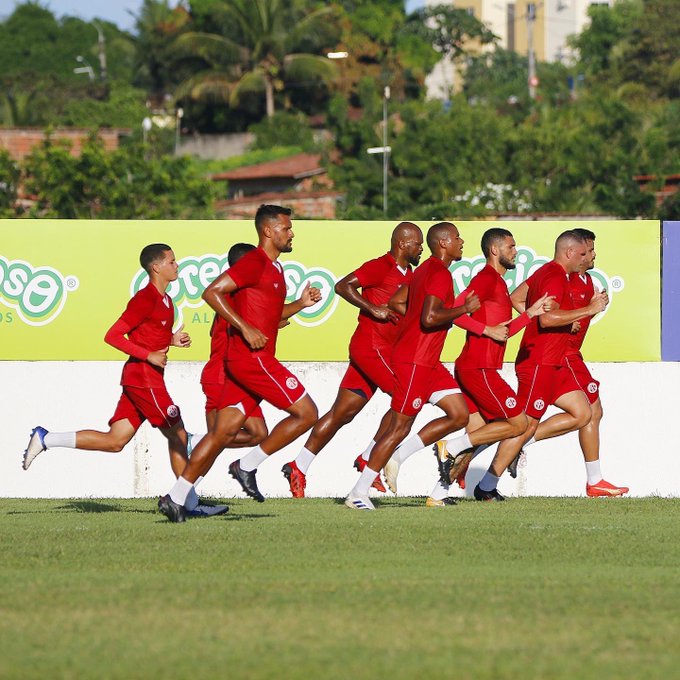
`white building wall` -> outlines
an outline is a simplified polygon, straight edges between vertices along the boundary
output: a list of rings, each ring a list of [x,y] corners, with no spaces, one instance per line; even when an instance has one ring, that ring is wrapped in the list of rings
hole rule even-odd
[[[21,459],[31,428],[40,424],[56,432],[87,428],[105,429],[119,397],[120,362],[0,362],[0,383],[4,400],[2,419],[3,444],[0,450],[0,497],[148,497],[165,493],[173,483],[164,437],[145,424],[123,452],[114,454],[53,449],[39,456],[28,471],[21,470]],[[680,494],[680,457],[677,452],[680,363],[592,364],[593,375],[600,380],[605,416],[602,425],[602,464],[605,477],[615,483],[629,485],[633,496]],[[504,476],[498,489],[510,495],[583,496],[585,489],[585,473],[576,433],[531,446],[517,481]],[[308,496],[345,496],[358,477],[351,464],[371,438],[389,402],[386,396],[379,393],[360,415],[337,435],[311,467],[308,477]],[[204,430],[203,397],[199,386],[200,363],[174,362],[166,369],[169,391],[181,407],[189,431]],[[297,363],[288,365],[301,379],[323,413],[332,405],[345,363]],[[413,456],[403,467],[399,480],[400,495],[427,495],[437,479],[433,454],[428,448]],[[279,469],[296,455],[304,437],[263,463],[258,474],[259,487],[267,496],[288,496],[288,486]],[[222,497],[241,496],[241,490],[227,474],[228,462],[244,454],[244,450],[224,451],[200,488],[205,493]],[[468,478],[468,492],[474,487],[493,454],[493,448],[473,462]],[[439,411],[428,405],[417,419],[414,432]],[[281,418],[281,414],[265,404],[264,411],[270,427]],[[512,364],[504,367],[504,378],[515,384]]]

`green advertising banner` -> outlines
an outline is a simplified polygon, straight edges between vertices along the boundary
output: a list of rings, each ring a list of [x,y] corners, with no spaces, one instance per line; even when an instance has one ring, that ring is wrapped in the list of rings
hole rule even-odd
[[[144,245],[160,241],[171,245],[180,264],[179,279],[168,289],[176,309],[176,327],[182,322],[194,341],[189,350],[171,349],[170,359],[205,361],[209,348],[208,334],[213,314],[200,297],[205,287],[227,268],[226,253],[233,242],[257,242],[252,221],[126,221],[0,220],[0,360],[121,360],[121,354],[103,342],[104,334],[120,315],[132,294],[147,282],[137,258]],[[456,222],[465,241],[463,260],[451,267],[456,292],[461,291],[484,262],[479,246],[482,233],[491,226],[504,226],[514,234],[518,247],[517,268],[506,276],[511,291],[539,266],[552,258],[555,236],[571,226],[584,226],[596,232],[597,267],[592,272],[597,287],[608,290],[611,304],[590,328],[583,351],[588,361],[660,361],[660,271],[659,224],[655,221],[539,222]],[[348,341],[356,326],[357,310],[334,294],[334,283],[366,261],[387,252],[394,222],[294,221],[293,252],[282,256],[289,300],[295,299],[308,281],[322,289],[323,301],[299,314],[279,335],[278,356],[287,361],[346,361]],[[454,360],[465,338],[462,331],[454,329],[449,335],[443,361]],[[505,360],[513,361],[519,341],[519,336],[510,341]],[[432,223],[419,222],[424,232]]]

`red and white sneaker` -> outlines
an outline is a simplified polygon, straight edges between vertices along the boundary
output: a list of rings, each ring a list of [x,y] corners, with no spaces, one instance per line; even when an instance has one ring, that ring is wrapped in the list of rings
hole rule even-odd
[[[629,492],[629,487],[617,487],[608,482],[603,479],[597,483],[592,485],[588,484],[586,486],[586,492],[588,497],[616,497],[621,496]]]
[[[306,478],[305,474],[301,472],[293,460],[282,467],[282,472],[288,481],[289,483],[291,493],[294,498],[305,498]]]
[[[386,493],[386,489],[381,479],[380,473],[379,472],[371,486],[381,493]],[[367,461],[363,459],[363,458],[360,454],[354,462],[353,466],[357,471],[361,473],[367,465]]]

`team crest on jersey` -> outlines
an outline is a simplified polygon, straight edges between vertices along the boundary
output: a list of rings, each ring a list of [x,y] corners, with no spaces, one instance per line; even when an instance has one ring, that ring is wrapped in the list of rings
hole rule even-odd
[[[587,389],[589,393],[594,394],[597,392],[598,387],[596,383],[592,382],[588,384]]]
[[[292,390],[297,388],[298,386],[298,381],[293,377],[289,377],[286,381],[286,386],[290,389]]]
[[[176,405],[172,404],[167,408],[167,414],[169,418],[177,418],[179,414],[179,409]]]
[[[412,407],[415,409],[420,409],[422,406],[422,398],[418,397],[412,401]]]
[[[536,410],[543,410],[545,406],[544,400],[540,399],[536,399],[538,400],[535,400],[533,405]]]
[[[511,397],[508,397],[505,402],[505,406],[510,409],[512,409],[516,407],[517,403],[515,398]]]

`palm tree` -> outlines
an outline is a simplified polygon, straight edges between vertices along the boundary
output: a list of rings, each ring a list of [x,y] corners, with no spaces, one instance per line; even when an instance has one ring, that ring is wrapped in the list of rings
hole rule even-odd
[[[332,6],[309,10],[304,0],[223,0],[215,4],[211,17],[221,29],[221,33],[188,32],[178,37],[174,43],[176,51],[194,57],[200,57],[209,67],[184,81],[175,93],[177,98],[189,97],[195,99],[213,97],[227,101],[233,106],[238,105],[241,96],[248,91],[264,92],[267,117],[273,116],[275,111],[275,92],[284,90],[286,84],[319,79],[327,82],[335,76],[335,69],[332,63],[318,54],[297,51],[303,46],[310,49],[333,46],[331,31],[334,24],[335,11]]]

